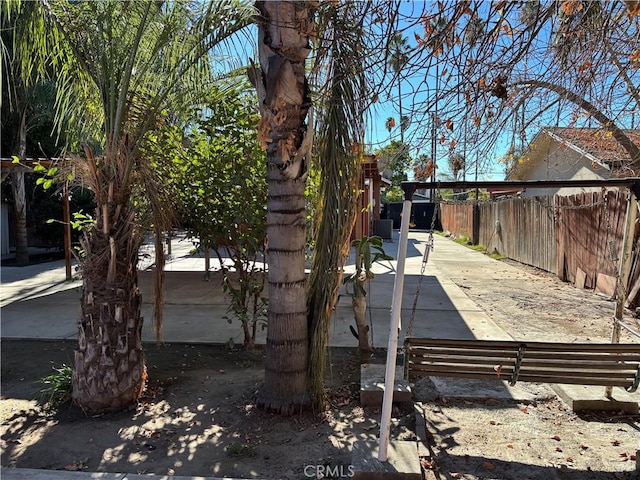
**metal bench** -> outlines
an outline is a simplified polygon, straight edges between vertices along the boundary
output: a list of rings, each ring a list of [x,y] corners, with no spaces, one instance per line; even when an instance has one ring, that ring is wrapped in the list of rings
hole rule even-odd
[[[451,377],[508,381],[511,386],[518,382],[537,382],[541,383],[615,386],[624,388],[629,392],[635,392],[640,382],[640,344],[562,343],[510,341],[435,339],[408,337],[405,341],[405,376],[408,380],[426,376]]]

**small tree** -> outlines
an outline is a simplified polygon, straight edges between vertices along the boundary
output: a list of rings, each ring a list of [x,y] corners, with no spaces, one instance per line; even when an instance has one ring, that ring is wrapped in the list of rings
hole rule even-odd
[[[377,236],[369,237],[365,237],[352,241],[352,246],[355,247],[355,272],[343,279],[343,283],[353,289],[352,296],[352,304],[357,330],[354,334],[358,338],[359,344],[359,351],[364,359],[373,350],[369,341],[369,327],[366,321],[366,307],[367,283],[375,277],[372,268],[373,264],[382,260],[390,261],[394,258],[386,254],[383,248],[382,238]]]
[[[59,122],[66,115],[76,115],[77,125],[91,105],[97,107],[86,119],[101,131],[100,142],[92,146],[84,144],[84,159],[77,163],[77,174],[95,192],[96,208],[95,225],[86,231],[81,244],[85,254],[82,271],[83,279],[78,345],[74,358],[73,399],[82,409],[97,413],[120,410],[137,401],[144,389],[147,375],[142,345],[141,300],[136,269],[142,236],[137,221],[136,190],[143,190],[153,210],[156,233],[164,227],[168,217],[161,186],[164,182],[151,167],[152,161],[141,153],[150,133],[162,123],[165,109],[187,99],[200,89],[203,78],[208,78],[211,66],[208,52],[248,23],[253,10],[247,5],[233,0],[217,1],[206,5],[148,2],[23,2],[43,6],[22,57],[36,64],[38,60],[33,51],[46,51],[48,57],[56,58],[57,99]],[[54,32],[58,48],[49,48],[47,32]],[[89,97],[97,101],[92,105],[77,101]],[[162,316],[155,315],[158,336]],[[156,302],[162,301],[157,289]],[[161,257],[163,248],[155,248]],[[92,92],[80,97],[78,92]]]
[[[375,152],[379,164],[385,178],[389,178],[394,186],[399,186],[401,182],[407,180],[407,170],[411,167],[412,160],[409,154],[409,147],[404,143],[396,141],[392,141],[387,145]]]
[[[181,130],[177,136],[166,132],[166,139],[182,148],[181,158],[174,160],[181,168],[171,168],[180,198],[179,212],[183,223],[188,229],[191,236],[199,241],[199,247],[204,250],[214,249],[223,275],[223,290],[230,296],[229,314],[241,321],[244,337],[244,345],[248,348],[254,347],[259,323],[266,324],[266,299],[263,294],[266,273],[264,264],[266,229],[266,157],[257,140],[256,126],[259,117],[252,108],[256,98],[248,92],[248,84],[237,78],[234,86],[227,84],[211,88],[208,96],[207,107],[191,127],[190,133],[183,138]]]

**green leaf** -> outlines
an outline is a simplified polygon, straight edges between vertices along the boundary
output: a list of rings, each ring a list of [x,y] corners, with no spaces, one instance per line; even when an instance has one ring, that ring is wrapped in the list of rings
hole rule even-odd
[[[43,188],[46,190],[50,188],[53,183],[53,180],[49,179],[48,179],[43,182]]]
[[[12,162],[13,164],[17,164],[21,162],[20,161],[19,157],[18,157],[14,155],[10,158],[12,158]]]
[[[43,184],[45,180],[44,177],[41,177],[36,180],[36,185],[41,185]]]

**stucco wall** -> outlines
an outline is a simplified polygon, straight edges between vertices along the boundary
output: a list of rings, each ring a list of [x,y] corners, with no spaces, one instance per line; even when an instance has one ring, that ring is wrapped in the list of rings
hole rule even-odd
[[[538,165],[533,168],[527,176],[526,180],[560,180],[605,179],[610,178],[610,171],[599,165],[595,169],[592,161],[567,147],[562,147],[554,143],[549,148],[549,152]],[[600,187],[586,187],[584,188],[575,188],[527,189],[521,193],[523,197],[544,196],[559,194],[564,196],[588,192],[600,191]]]

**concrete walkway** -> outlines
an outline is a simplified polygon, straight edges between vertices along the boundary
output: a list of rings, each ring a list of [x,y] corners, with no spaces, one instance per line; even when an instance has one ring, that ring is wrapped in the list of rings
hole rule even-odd
[[[72,339],[76,337],[76,323],[79,316],[80,281],[65,282],[64,262],[59,261],[23,267],[1,266],[0,302],[1,336],[6,339]],[[229,323],[221,317],[226,316],[227,302],[222,292],[220,276],[213,272],[210,281],[204,281],[204,257],[191,253],[193,246],[188,240],[178,239],[172,242],[172,254],[166,266],[166,303],[164,317],[163,340],[170,343],[223,343],[231,339],[237,343],[242,343],[242,333],[238,322]],[[446,274],[440,265],[453,258],[462,263],[482,262],[491,264],[494,260],[436,235],[434,251],[427,266],[415,310],[415,319],[411,334],[418,336],[461,338],[509,338]],[[375,347],[387,347],[391,303],[395,274],[395,260],[374,266],[375,277],[370,284],[368,312]],[[410,236],[406,268],[402,315],[405,333],[411,316],[428,233],[411,231]],[[348,327],[354,325],[350,298],[343,286],[330,333],[330,346],[351,347],[357,345]],[[151,326],[153,295],[151,288],[151,270],[142,270],[139,276],[145,322],[143,340],[151,342],[156,338]],[[396,231],[394,240],[384,242],[385,251],[395,258],[397,254],[398,240]],[[267,332],[259,331],[257,343],[264,343]],[[353,258],[347,261],[347,271],[353,271]],[[218,263],[212,259],[212,271]]]

